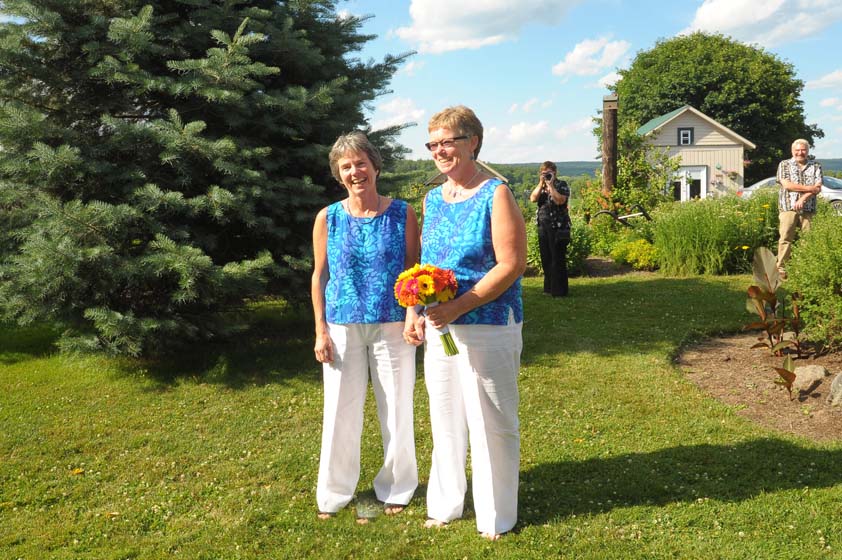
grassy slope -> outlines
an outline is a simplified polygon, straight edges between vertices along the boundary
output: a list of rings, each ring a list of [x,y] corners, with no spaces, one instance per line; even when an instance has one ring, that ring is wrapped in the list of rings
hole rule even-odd
[[[277,320],[280,309],[264,308],[258,335],[234,343],[201,348],[167,364],[141,364],[102,358],[57,356],[49,353],[49,331],[0,331],[0,558],[169,558],[175,551],[182,558],[547,558],[834,558],[842,525],[842,447],[819,445],[763,431],[697,391],[669,362],[680,345],[702,333],[737,329],[743,320],[742,292],[748,277],[676,279],[631,275],[620,278],[571,280],[571,298],[553,301],[540,295],[539,278],[525,281],[526,322],[521,388],[522,451],[520,521],[516,533],[493,545],[477,538],[472,511],[443,531],[424,530],[423,486],[405,514],[358,527],[347,509],[328,523],[315,520],[314,488],[318,459],[321,405],[319,371],[311,357],[311,326],[307,318]],[[369,497],[381,450],[373,405],[368,401],[360,492]],[[418,457],[423,485],[429,468],[430,438],[426,396],[420,374],[416,394]]]

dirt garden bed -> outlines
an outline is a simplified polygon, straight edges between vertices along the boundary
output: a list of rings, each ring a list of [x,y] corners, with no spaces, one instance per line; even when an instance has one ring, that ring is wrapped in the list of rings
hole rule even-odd
[[[708,394],[733,407],[741,414],[766,427],[778,431],[800,435],[814,440],[825,441],[842,439],[842,408],[832,406],[826,401],[833,378],[842,371],[842,352],[795,360],[794,366],[822,365],[831,373],[813,390],[807,394],[794,391],[792,400],[784,387],[774,383],[779,377],[773,368],[781,366],[783,358],[773,357],[767,349],[750,349],[759,336],[753,332],[726,337],[709,339],[686,349],[677,360],[678,365],[693,382]]]

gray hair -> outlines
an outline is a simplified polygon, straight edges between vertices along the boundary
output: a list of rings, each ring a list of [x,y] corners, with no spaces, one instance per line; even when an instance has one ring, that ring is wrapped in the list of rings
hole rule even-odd
[[[358,153],[363,153],[367,155],[378,175],[382,167],[382,157],[379,151],[363,132],[359,131],[354,131],[339,136],[330,151],[329,156],[329,163],[332,176],[341,184],[341,179],[338,167],[338,162],[347,152]]]
[[[793,148],[798,145],[802,145],[808,148],[809,150],[810,144],[806,139],[797,139],[792,143],[791,147]]]

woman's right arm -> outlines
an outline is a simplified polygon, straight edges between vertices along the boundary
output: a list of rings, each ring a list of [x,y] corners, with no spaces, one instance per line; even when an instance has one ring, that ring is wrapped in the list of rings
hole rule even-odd
[[[314,350],[317,361],[324,363],[333,362],[333,347],[329,336],[325,313],[325,289],[329,274],[327,259],[327,208],[323,208],[318,214],[315,221],[313,232],[313,242],[314,268],[311,280],[311,297],[314,314],[316,339]]]

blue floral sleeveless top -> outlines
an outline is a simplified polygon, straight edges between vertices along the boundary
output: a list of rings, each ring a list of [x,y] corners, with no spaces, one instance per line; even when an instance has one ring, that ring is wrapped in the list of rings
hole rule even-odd
[[[372,218],[355,218],[348,213],[340,202],[329,205],[327,213],[327,255],[329,278],[326,287],[326,322],[337,324],[397,322],[405,320],[405,309],[400,306],[394,296],[393,287],[398,275],[404,270],[406,247],[405,233],[407,210],[407,202],[394,199],[384,213]]]
[[[444,202],[441,185],[430,191],[426,198],[422,232],[422,264],[431,264],[454,271],[458,284],[457,297],[470,290],[496,263],[491,234],[491,220],[493,197],[496,189],[502,182],[498,179],[491,179],[479,187],[477,193],[464,201],[454,202]],[[510,309],[516,323],[523,322],[523,313],[520,277],[507,290],[496,299],[474,309],[455,320],[454,324],[508,325]]]

